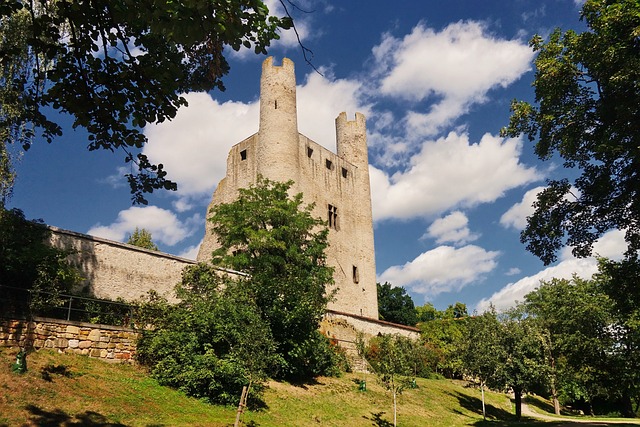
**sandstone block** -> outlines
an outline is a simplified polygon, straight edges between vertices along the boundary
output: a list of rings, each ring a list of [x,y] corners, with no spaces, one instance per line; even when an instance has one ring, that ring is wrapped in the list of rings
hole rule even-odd
[[[92,341],[99,341],[101,337],[101,333],[100,330],[96,329],[93,329],[88,335],[88,339]]]
[[[87,349],[91,347],[92,346],[92,342],[87,340],[83,341],[80,341],[78,347],[82,349]]]
[[[79,346],[79,340],[75,339],[70,339],[68,342],[68,346],[71,348],[78,348]]]

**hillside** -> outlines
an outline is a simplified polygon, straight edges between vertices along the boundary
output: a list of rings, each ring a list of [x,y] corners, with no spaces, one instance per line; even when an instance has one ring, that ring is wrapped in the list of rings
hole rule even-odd
[[[178,392],[158,385],[141,370],[132,366],[111,364],[81,356],[58,354],[46,351],[30,354],[28,358],[29,371],[22,375],[11,373],[10,366],[14,361],[16,350],[0,349],[0,426],[225,426],[233,424],[236,409],[208,405]],[[265,394],[266,409],[245,414],[243,421],[250,426],[389,426],[392,419],[391,397],[378,385],[372,376],[367,376],[368,388],[367,392],[359,392],[355,381],[364,377],[360,374],[348,374],[340,378],[320,378],[309,384],[299,385],[271,382]],[[511,405],[505,394],[487,393],[488,411],[494,422],[482,422],[480,394],[477,389],[467,387],[462,383],[445,380],[426,380],[418,379],[418,389],[407,390],[400,398],[398,420],[399,426],[512,426]],[[551,426],[560,424],[535,422],[526,424]]]

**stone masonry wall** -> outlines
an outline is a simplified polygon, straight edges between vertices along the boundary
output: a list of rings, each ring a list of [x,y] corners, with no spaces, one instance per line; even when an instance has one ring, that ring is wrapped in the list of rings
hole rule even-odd
[[[153,251],[126,244],[53,227],[49,227],[52,233],[51,244],[56,247],[75,251],[69,258],[70,263],[79,270],[84,279],[83,286],[93,297],[114,299],[121,298],[127,301],[138,300],[150,290],[154,290],[171,301],[175,301],[174,288],[180,281],[183,267],[194,264],[193,261],[157,251]]]
[[[23,347],[30,342],[36,350],[44,348],[55,350],[61,353],[75,353],[114,362],[133,362],[136,350],[136,342],[139,336],[138,332],[132,329],[103,325],[36,317],[31,323],[25,320],[0,319],[0,347]]]

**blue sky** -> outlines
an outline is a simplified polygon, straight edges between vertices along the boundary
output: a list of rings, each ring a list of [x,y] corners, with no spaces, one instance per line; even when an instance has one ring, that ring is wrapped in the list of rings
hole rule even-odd
[[[365,113],[367,121],[378,280],[405,287],[418,306],[430,301],[440,310],[460,300],[472,310],[486,308],[490,301],[500,309],[508,308],[544,279],[570,277],[573,272],[588,278],[595,270],[594,259],[575,260],[567,247],[554,265],[546,267],[525,249],[518,239],[535,195],[549,178],[571,176],[557,159],[541,163],[533,153],[533,144],[525,139],[500,139],[498,130],[508,122],[511,99],[533,100],[533,54],[527,42],[535,34],[547,35],[554,27],[584,29],[579,19],[580,2],[569,0],[469,0],[385,2],[387,1],[298,2],[308,13],[293,14],[303,43],[314,52],[312,61],[322,76],[305,64],[293,33],[289,30],[268,52],[279,60],[286,55],[296,63],[299,130],[328,149],[335,150],[335,118],[341,111]],[[224,175],[229,147],[257,131],[259,83],[262,55],[230,51],[231,73],[225,78],[226,92],[185,94],[189,104],[173,121],[144,129],[151,143],[143,149],[152,161],[163,163],[180,190],[150,195],[148,207],[131,206],[122,153],[88,152],[85,132],[69,130],[53,144],[37,143],[25,154],[15,153],[18,176],[10,206],[22,208],[28,218],[40,218],[50,225],[124,242],[136,226],[148,229],[163,252],[194,258],[204,233],[205,210],[217,183]],[[594,246],[601,256],[618,257],[626,246],[619,232],[609,232]],[[272,0],[270,9],[279,14],[279,3]]]

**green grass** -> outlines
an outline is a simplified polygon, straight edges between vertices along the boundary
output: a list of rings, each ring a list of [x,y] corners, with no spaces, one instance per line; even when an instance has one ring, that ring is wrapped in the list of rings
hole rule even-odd
[[[231,426],[235,418],[235,408],[209,405],[165,387],[160,386],[142,370],[133,366],[111,364],[81,356],[60,354],[44,351],[33,353],[28,356],[28,372],[21,375],[12,373],[10,367],[15,359],[16,350],[0,349],[0,426],[154,426]],[[257,411],[249,411],[243,416],[244,425],[264,426],[390,426],[393,419],[392,398],[376,382],[373,376],[367,376],[367,392],[359,392],[356,380],[363,378],[362,374],[348,374],[340,378],[319,378],[307,384],[270,383],[265,393],[265,408]],[[499,427],[516,425],[539,426],[560,426],[565,424],[525,420],[521,422],[514,421],[512,404],[506,395],[486,392],[487,410],[490,421],[482,421],[480,391],[461,382],[418,379],[418,389],[407,390],[398,398],[398,426],[488,426]]]

